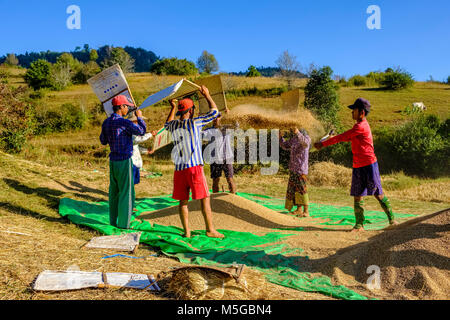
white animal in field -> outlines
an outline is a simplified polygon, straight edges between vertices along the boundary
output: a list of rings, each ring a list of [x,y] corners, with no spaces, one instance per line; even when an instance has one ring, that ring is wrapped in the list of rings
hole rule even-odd
[[[416,102],[412,104],[414,109],[417,109],[421,111],[425,111],[427,108],[424,104],[423,102]]]

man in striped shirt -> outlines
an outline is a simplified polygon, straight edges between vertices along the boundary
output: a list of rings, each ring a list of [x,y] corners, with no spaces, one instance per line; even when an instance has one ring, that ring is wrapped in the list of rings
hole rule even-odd
[[[201,94],[205,97],[209,105],[209,112],[204,115],[194,118],[194,104],[192,100],[188,98],[183,99],[178,102],[178,109],[175,100],[170,100],[171,110],[165,124],[165,128],[171,133],[175,145],[172,153],[172,157],[175,164],[174,180],[173,199],[179,200],[179,212],[181,221],[185,232],[184,236],[189,238],[191,235],[188,219],[188,204],[190,191],[192,191],[192,199],[201,201],[202,213],[205,221],[206,229],[206,235],[215,238],[221,238],[225,237],[213,227],[209,190],[203,170],[203,164],[201,131],[204,126],[218,117],[219,113],[216,105],[205,86],[201,86],[200,90]],[[178,111],[175,115],[180,116],[180,120],[174,120],[176,108]]]

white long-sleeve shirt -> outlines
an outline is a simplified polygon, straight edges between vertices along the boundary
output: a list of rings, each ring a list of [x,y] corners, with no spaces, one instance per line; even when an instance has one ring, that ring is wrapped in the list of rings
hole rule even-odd
[[[239,124],[236,122],[235,126],[226,125],[219,128],[212,127],[202,131],[202,139],[210,142],[211,143],[215,143],[214,147],[214,155],[211,156],[215,159],[207,159],[213,162],[222,163],[232,162],[234,155],[233,151],[231,147],[230,135],[226,133],[226,129],[234,129],[239,127]]]
[[[146,152],[148,150],[139,146],[139,143],[141,143],[151,138],[153,134],[149,133],[144,134],[146,135],[140,136],[136,136],[134,135],[132,136],[133,146],[132,160],[133,164],[134,165],[140,169],[143,167],[143,163],[141,155],[141,150]]]

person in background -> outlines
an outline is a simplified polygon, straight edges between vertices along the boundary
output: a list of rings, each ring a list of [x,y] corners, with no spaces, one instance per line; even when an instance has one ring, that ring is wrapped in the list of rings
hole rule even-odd
[[[227,134],[227,129],[240,127],[238,123],[233,126],[221,124],[222,115],[220,112],[219,115],[213,122],[213,126],[202,131],[202,136],[203,140],[210,141],[210,144],[215,143],[215,145],[212,149],[210,168],[210,174],[213,181],[213,188],[212,186],[213,193],[219,192],[219,182],[223,172],[224,172],[228,185],[230,193],[236,193],[236,186],[233,177],[234,170],[233,169],[233,162],[234,156],[230,141],[230,134]],[[228,114],[228,108],[224,111]]]
[[[141,153],[148,154],[153,154],[153,151],[150,151],[147,149],[139,146],[139,144],[144,142],[153,137],[156,136],[157,132],[155,130],[150,133],[147,133],[142,136],[136,135],[132,135],[133,147],[133,152],[132,156],[133,170],[134,183],[135,185],[140,183],[140,171],[143,167],[143,163]],[[129,119],[138,126],[138,121],[137,117],[133,114],[133,116]],[[145,120],[147,118],[141,117]]]
[[[224,236],[215,229],[213,225],[209,191],[203,169],[203,162],[201,132],[202,128],[207,124],[213,121],[218,115],[217,107],[210,95],[208,90],[205,86],[201,86],[200,92],[206,99],[209,105],[209,112],[203,115],[194,118],[194,104],[192,100],[188,98],[183,99],[178,102],[178,107],[175,100],[170,100],[171,110],[168,116],[164,127],[171,133],[175,145],[172,153],[175,164],[173,195],[173,199],[179,200],[179,212],[181,221],[185,232],[184,236],[189,238],[191,235],[188,218],[188,203],[190,195],[190,191],[192,191],[192,199],[201,201],[201,207],[206,227],[206,235],[215,238],[223,238]],[[181,118],[175,120],[175,114]]]
[[[394,216],[390,202],[383,192],[377,159],[374,152],[373,138],[369,124],[366,118],[370,111],[371,106],[368,100],[362,98],[358,98],[353,105],[348,106],[352,111],[352,117],[356,122],[352,129],[322,142],[315,143],[315,147],[319,150],[324,147],[338,143],[351,141],[353,157],[353,169],[350,195],[354,197],[354,211],[356,219],[356,223],[351,232],[364,231],[364,225],[365,219],[364,215],[363,200],[363,196],[373,195],[377,199],[387,216],[390,225],[395,225],[398,223],[394,220]]]
[[[119,228],[128,229],[134,205],[135,197],[135,192],[133,178],[133,166],[131,158],[133,151],[132,135],[143,136],[146,131],[146,124],[142,117],[142,111],[138,109],[135,113],[137,120],[137,125],[129,120],[124,118],[128,113],[128,107],[135,107],[133,103],[124,95],[118,95],[112,99],[113,113],[103,122],[100,137],[100,142],[104,145],[109,144],[111,151],[109,155],[110,163],[109,208],[110,220],[110,224]]]
[[[286,195],[285,208],[290,212],[295,205],[298,208],[292,213],[298,216],[305,217],[309,216],[309,212],[308,208],[309,204],[309,197],[307,191],[307,179],[308,171],[309,151],[311,143],[311,139],[305,130],[299,131],[297,127],[290,131],[293,136],[289,140],[285,140],[280,131],[280,145],[282,149],[290,151],[289,170],[289,180]],[[303,214],[301,210],[303,206]]]

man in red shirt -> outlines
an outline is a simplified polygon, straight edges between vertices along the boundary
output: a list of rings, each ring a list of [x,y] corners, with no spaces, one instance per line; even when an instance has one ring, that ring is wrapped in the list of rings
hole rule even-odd
[[[341,142],[346,142],[351,141],[353,157],[353,169],[351,191],[350,195],[354,197],[354,204],[356,223],[351,232],[363,231],[364,219],[365,221],[362,196],[373,195],[379,202],[386,214],[391,225],[397,224],[394,217],[390,203],[388,199],[383,193],[377,160],[375,155],[372,135],[371,130],[366,118],[370,111],[370,103],[366,99],[358,98],[353,105],[348,106],[352,111],[352,116],[356,123],[353,128],[343,133],[322,142],[317,142],[314,146],[318,149]]]

